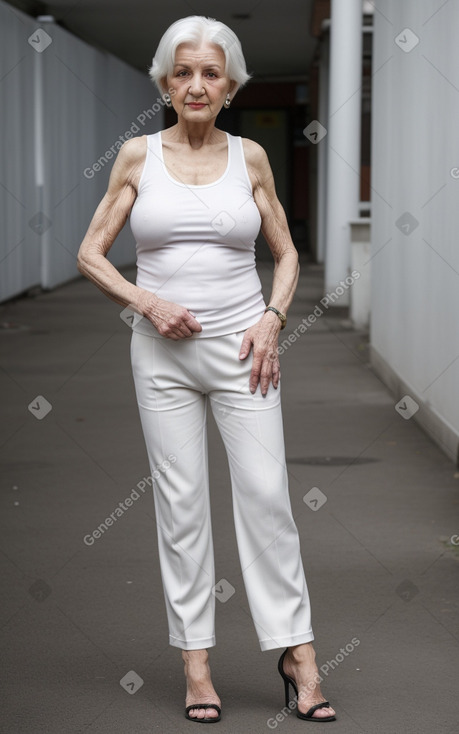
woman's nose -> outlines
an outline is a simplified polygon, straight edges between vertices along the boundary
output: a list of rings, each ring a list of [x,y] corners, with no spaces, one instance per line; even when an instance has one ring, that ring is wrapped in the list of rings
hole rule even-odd
[[[204,93],[201,77],[197,75],[193,77],[188,91],[195,97],[200,96]]]

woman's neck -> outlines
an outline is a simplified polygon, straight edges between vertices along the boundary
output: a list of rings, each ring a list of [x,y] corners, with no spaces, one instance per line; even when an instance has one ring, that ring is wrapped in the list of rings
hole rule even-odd
[[[180,119],[173,127],[169,128],[163,132],[163,138],[170,142],[175,142],[183,144],[187,144],[194,149],[198,149],[205,145],[221,143],[223,132],[215,128],[215,120],[213,119],[207,122],[189,123]]]

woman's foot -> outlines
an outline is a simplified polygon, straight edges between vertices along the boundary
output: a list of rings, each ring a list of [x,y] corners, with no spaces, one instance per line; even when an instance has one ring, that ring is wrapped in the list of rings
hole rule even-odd
[[[321,693],[318,668],[315,662],[315,652],[311,642],[289,647],[285,655],[283,662],[283,669],[285,673],[295,681],[298,689],[298,712],[305,713],[313,706],[326,700]],[[311,716],[318,719],[335,715],[335,710],[331,707],[325,707],[316,710]]]
[[[186,705],[187,707],[195,703],[201,703],[217,704],[220,708],[221,702],[212,684],[208,659],[208,653],[206,649],[198,650],[182,650],[182,658],[184,662],[184,670],[187,682]],[[218,711],[213,708],[197,708],[189,710],[188,715],[192,718],[202,719],[205,718],[218,718]]]

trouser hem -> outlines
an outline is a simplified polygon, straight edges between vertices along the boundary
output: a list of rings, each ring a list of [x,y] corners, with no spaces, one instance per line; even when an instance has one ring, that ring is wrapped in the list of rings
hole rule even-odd
[[[259,640],[260,647],[262,651],[302,644],[314,640],[314,635],[311,629],[310,631],[296,635],[286,637],[268,638]]]
[[[216,645],[216,640],[215,636],[210,636],[212,637],[194,639],[190,640],[186,640],[169,635],[169,642],[171,646],[178,647],[185,650],[192,650],[208,648]]]

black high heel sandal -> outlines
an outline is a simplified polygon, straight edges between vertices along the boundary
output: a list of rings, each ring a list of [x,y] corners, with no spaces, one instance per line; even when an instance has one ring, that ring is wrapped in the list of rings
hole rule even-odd
[[[289,692],[289,685],[292,685],[298,701],[298,691],[296,683],[291,677],[286,675],[283,668],[283,664],[284,658],[288,650],[287,647],[280,657],[278,664],[278,670],[284,682],[285,690],[285,706],[288,707],[290,699]],[[327,700],[313,706],[304,714],[298,711],[298,702],[297,705],[297,717],[304,720],[319,722],[327,722],[336,720],[336,715],[318,718],[313,716],[313,713],[320,708],[330,707],[330,704]]]

